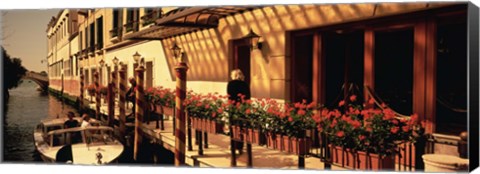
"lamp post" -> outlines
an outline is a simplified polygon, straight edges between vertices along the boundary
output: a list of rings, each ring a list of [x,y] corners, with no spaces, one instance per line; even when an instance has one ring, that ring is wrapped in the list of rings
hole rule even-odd
[[[112,81],[114,84],[114,86],[117,92],[115,92],[117,95],[119,87],[118,78],[118,69],[119,59],[116,57],[115,56],[112,60],[112,62],[114,66],[114,72],[112,74]]]
[[[105,64],[105,62],[103,59],[99,61],[100,66],[98,71],[99,73],[100,83],[103,84],[103,68]]]
[[[145,109],[145,102],[143,84],[145,83],[143,82],[144,76],[144,70],[143,64],[139,64],[137,68],[135,69],[136,75],[136,90],[135,94],[136,98],[135,103],[136,107],[135,108],[135,125],[134,146],[134,160],[137,160],[138,152],[140,144],[142,140],[142,138],[140,134],[140,125],[143,121],[144,114]],[[137,51],[133,56],[135,62],[138,62],[141,56]]]
[[[186,138],[185,134],[186,130],[186,119],[184,111],[184,107],[183,103],[185,99],[186,95],[186,73],[188,68],[183,58],[183,54],[181,54],[181,49],[175,43],[172,49],[175,57],[177,58],[180,56],[182,56],[179,62],[175,67],[176,75],[176,100],[175,131],[175,166],[181,166],[185,165],[185,153],[186,149],[185,142]]]

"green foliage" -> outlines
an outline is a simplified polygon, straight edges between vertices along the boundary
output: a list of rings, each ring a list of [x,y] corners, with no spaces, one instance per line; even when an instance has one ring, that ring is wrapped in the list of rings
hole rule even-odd
[[[12,89],[17,87],[20,83],[20,79],[24,76],[27,71],[22,65],[21,63],[22,63],[21,59],[17,58],[12,58],[9,54],[8,55],[6,51],[2,46],[1,50],[2,52],[4,72],[4,81],[3,86],[4,84],[4,90]]]

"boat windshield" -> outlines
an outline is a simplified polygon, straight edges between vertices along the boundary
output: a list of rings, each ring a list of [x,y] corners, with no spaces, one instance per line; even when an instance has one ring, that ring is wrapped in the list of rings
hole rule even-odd
[[[81,144],[79,143],[98,144],[96,143],[108,144],[116,141],[115,140],[113,134],[113,129],[109,127],[103,126],[96,126],[92,127],[88,127],[84,128],[79,127],[66,129],[55,130],[48,133],[49,137],[48,141],[49,141],[50,146],[61,146],[69,144]]]

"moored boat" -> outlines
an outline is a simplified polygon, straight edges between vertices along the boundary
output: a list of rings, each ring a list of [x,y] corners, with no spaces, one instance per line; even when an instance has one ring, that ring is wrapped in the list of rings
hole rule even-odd
[[[34,132],[34,139],[35,147],[43,161],[52,163],[54,162],[63,163],[95,165],[104,164],[115,162],[124,150],[124,145],[114,138],[114,132],[113,128],[105,126],[101,126],[98,121],[92,119],[89,121],[92,126],[84,127],[64,128],[64,123],[68,118],[58,118],[56,119],[45,120],[38,124]],[[73,118],[80,122],[82,118]]]

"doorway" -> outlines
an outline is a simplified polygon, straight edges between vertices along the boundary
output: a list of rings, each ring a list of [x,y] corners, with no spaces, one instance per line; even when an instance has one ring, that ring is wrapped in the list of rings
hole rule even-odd
[[[245,83],[246,81],[249,85],[251,80],[250,77],[251,77],[250,70],[250,49],[251,47],[249,43],[246,39],[239,39],[235,40],[231,40],[229,41],[230,55],[232,63],[231,66],[230,70],[239,69],[241,70],[245,77]],[[230,72],[229,73],[228,77],[230,77]]]

